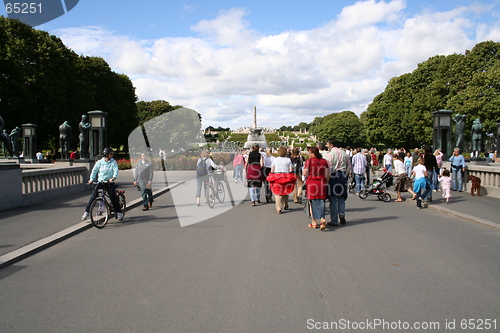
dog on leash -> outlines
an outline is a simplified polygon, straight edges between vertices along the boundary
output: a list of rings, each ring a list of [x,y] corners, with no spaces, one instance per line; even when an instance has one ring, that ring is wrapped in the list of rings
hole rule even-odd
[[[481,179],[475,176],[471,175],[468,176],[468,181],[471,181],[472,186],[471,187],[471,195],[474,196],[474,191],[476,191],[478,195],[479,196],[480,196],[481,184]]]

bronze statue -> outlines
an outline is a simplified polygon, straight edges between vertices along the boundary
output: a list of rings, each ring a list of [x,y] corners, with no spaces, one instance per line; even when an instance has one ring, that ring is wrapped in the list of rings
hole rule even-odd
[[[71,126],[70,126],[68,121],[66,121],[61,125],[59,127],[60,136],[59,138],[59,142],[61,150],[61,158],[64,159],[68,159],[69,157],[70,144],[71,136]]]
[[[472,154],[476,153],[475,154],[475,157],[478,157],[481,150],[482,138],[482,134],[483,126],[479,118],[477,118],[473,123],[471,130],[472,136],[471,134],[472,148]]]
[[[456,123],[455,127],[456,147],[461,149],[460,150],[464,149],[463,148],[464,135],[465,125],[465,121],[466,115],[462,115],[458,114],[452,118]]]
[[[11,145],[13,153],[12,156],[18,156],[19,154],[18,145],[19,147],[19,139],[21,134],[21,130],[18,126],[11,131],[10,136]]]
[[[80,142],[80,159],[89,158],[88,149],[89,151],[89,133],[91,126],[92,125],[88,122],[88,118],[87,115],[82,115],[82,119],[79,125],[80,132],[79,136]]]
[[[8,150],[10,156],[14,156],[14,153],[11,146],[9,136],[4,128],[4,121],[2,117],[0,115],[0,131],[2,131],[0,134],[0,141],[2,141],[3,145],[3,153],[5,157]]]

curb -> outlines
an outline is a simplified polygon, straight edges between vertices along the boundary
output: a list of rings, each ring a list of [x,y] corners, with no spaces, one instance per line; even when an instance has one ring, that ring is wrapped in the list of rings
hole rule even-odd
[[[94,224],[87,222],[81,222],[52,235],[32,243],[21,248],[8,253],[0,257],[0,269],[14,263],[22,260],[40,251],[58,243],[88,229],[92,228]],[[157,197],[184,183],[185,182],[179,182],[171,186],[163,188],[153,193],[153,198]],[[129,202],[126,209],[129,210],[142,205],[142,197]]]

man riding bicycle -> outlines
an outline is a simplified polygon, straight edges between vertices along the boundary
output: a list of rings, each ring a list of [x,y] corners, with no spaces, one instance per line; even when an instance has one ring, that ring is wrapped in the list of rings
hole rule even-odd
[[[96,162],[92,170],[88,183],[93,183],[96,177],[98,182],[109,182],[105,188],[109,196],[118,220],[122,220],[123,216],[119,202],[116,193],[116,188],[114,182],[118,175],[118,166],[113,157],[114,153],[111,148],[105,148],[102,154],[102,159]],[[97,194],[99,186],[96,186],[94,190],[83,215],[82,220],[88,219],[90,207]]]

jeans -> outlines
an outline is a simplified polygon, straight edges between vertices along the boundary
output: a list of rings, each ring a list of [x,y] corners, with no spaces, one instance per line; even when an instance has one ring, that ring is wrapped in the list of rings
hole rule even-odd
[[[410,176],[411,178],[412,167],[411,165],[409,166],[404,167],[406,168],[406,172],[409,178]]]
[[[196,194],[196,198],[199,198],[201,195],[202,183],[205,190],[206,186],[205,182],[209,181],[208,180],[208,175],[200,177],[198,177],[196,179],[197,185]]]
[[[434,169],[433,172],[433,190],[438,190],[439,188],[439,186],[438,175],[440,171],[440,167],[438,172],[437,173]]]
[[[234,177],[237,182],[238,178],[242,183],[243,181],[243,165],[237,165],[235,168],[235,177]]]
[[[423,199],[427,201],[432,200],[433,181],[433,172],[430,172],[428,176],[424,177],[426,178],[426,188],[422,196]]]
[[[385,169],[386,168],[388,172],[392,173],[392,164],[387,164],[389,165],[385,165]]]
[[[258,201],[260,200],[260,196],[261,188],[259,187],[249,187],[249,189],[250,197],[251,201]]]
[[[355,177],[356,187],[355,186],[356,193],[362,192],[360,191],[364,189],[364,182],[365,178],[364,174],[354,174]]]
[[[453,190],[457,190],[457,189],[461,191],[463,187],[462,180],[462,172],[461,168],[457,169],[456,169],[453,167],[451,168],[452,172],[452,188]],[[458,186],[457,184],[458,182]]]
[[[119,213],[121,212],[121,208],[116,195],[116,188],[114,183],[109,183],[105,185],[99,185],[95,187],[87,205],[85,211],[88,213],[93,200],[97,197],[98,189],[102,186],[104,186],[104,188],[108,194],[112,203],[114,210],[115,213]]]
[[[310,202],[312,213],[312,218],[315,219],[324,219],[325,217],[325,201],[322,199],[311,199]]]
[[[138,186],[141,192],[141,194],[143,201],[143,206],[148,206],[148,203],[152,203],[153,202],[153,198],[152,191],[151,187],[148,188],[146,185],[147,185],[147,182],[138,181]]]
[[[345,216],[345,200],[344,196],[330,196],[329,198],[330,206],[329,204],[330,214],[330,218],[331,222],[336,223],[338,223],[338,216],[341,215]]]

